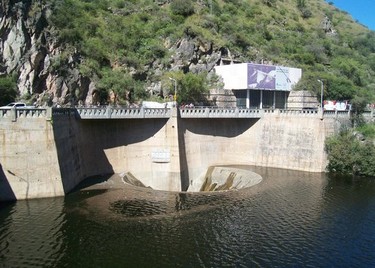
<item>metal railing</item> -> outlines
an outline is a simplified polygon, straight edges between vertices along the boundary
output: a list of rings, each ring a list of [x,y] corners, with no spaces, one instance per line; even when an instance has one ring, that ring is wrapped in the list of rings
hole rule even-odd
[[[24,108],[15,107],[11,108],[0,108],[0,118],[10,118],[14,121],[18,118],[42,118],[50,116],[46,108]]]
[[[171,108],[148,108],[142,107],[138,108],[101,106],[99,107],[87,107],[65,108],[0,108],[0,118],[10,118],[14,121],[18,118],[41,118],[45,117],[48,121],[51,117],[70,116],[74,116],[81,119],[136,119],[159,118],[169,118],[173,115]],[[231,107],[227,108],[217,107],[181,107],[178,109],[180,118],[260,118],[264,116],[273,114],[283,116],[318,116],[322,118],[349,118],[351,115],[349,111],[326,111],[322,114],[321,110],[300,110],[278,109],[251,109]],[[372,110],[363,113],[364,117],[369,120],[375,120],[375,112]]]
[[[237,108],[232,108],[210,107],[183,107],[179,109],[181,118],[260,118],[264,115],[264,110],[255,109]]]
[[[324,117],[350,117],[351,112],[349,111],[324,111]]]
[[[117,107],[105,106],[107,107],[81,107],[75,108],[77,112],[77,116],[81,119],[132,119],[155,118],[167,118],[171,117],[171,109],[167,108],[145,108],[143,107],[139,108],[135,108]]]

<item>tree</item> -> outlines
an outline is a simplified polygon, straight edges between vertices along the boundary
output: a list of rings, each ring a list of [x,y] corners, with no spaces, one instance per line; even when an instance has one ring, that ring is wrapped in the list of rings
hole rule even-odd
[[[356,117],[359,117],[365,109],[367,105],[367,104],[371,103],[374,99],[373,93],[372,95],[371,92],[363,89],[359,89],[351,101],[352,105],[352,109]],[[359,122],[354,122],[357,123]]]
[[[359,131],[358,130],[348,130],[340,132],[338,135],[330,137],[326,141],[326,149],[328,156],[329,163],[327,167],[329,172],[357,175],[362,176],[375,176],[375,147],[373,141],[373,136],[375,131],[375,127],[371,127],[370,134],[363,132],[358,136]],[[356,137],[359,136],[364,137],[360,139]]]
[[[357,89],[349,79],[340,76],[336,77],[331,76],[329,80],[327,80],[326,85],[326,93],[325,95],[327,99],[340,100],[352,100],[355,95],[358,89]]]
[[[327,168],[329,172],[338,173],[349,174],[353,174],[354,156],[352,153],[354,151],[359,151],[357,150],[359,143],[355,139],[350,133],[351,132],[341,132],[339,135],[331,137],[327,139],[325,144],[329,162]]]
[[[177,101],[180,103],[199,103],[206,100],[206,95],[209,91],[208,88],[207,73],[194,74],[190,72],[185,74],[181,72],[177,72],[175,73],[170,73],[167,77],[171,77],[177,81]],[[170,83],[170,94],[174,94],[174,83]]]
[[[354,82],[355,85],[359,86],[363,86],[362,82],[361,71],[361,63],[351,58],[347,57],[338,57],[332,61],[332,67],[333,65],[336,69],[340,70],[341,74],[345,75],[347,78]]]
[[[7,76],[3,77],[0,77],[0,105],[5,105],[9,103],[10,102],[14,101],[17,96],[17,85],[15,76]]]
[[[115,94],[115,98],[114,103],[121,102],[127,99],[132,101],[135,99],[143,98],[147,96],[141,82],[137,81],[130,75],[122,70],[105,69],[100,80],[98,84],[98,89],[102,92],[101,97],[106,98],[111,94],[109,93]],[[101,101],[107,101],[106,99],[102,99]]]
[[[370,136],[364,136],[362,132],[361,136],[365,137],[364,141],[357,138],[358,130],[346,130],[339,133],[338,135],[330,137],[326,140],[326,150],[328,154],[328,159],[329,163],[327,167],[329,172],[333,172],[363,176],[375,176],[375,146]]]

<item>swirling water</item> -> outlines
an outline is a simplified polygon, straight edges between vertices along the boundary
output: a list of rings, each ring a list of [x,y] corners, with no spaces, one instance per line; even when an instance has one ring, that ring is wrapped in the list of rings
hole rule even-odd
[[[282,170],[249,167],[264,178],[261,183],[248,189],[209,194],[189,193],[170,193],[137,188],[98,190],[82,190],[61,198],[22,201],[0,205],[0,267],[375,267],[375,179],[330,178],[325,175]]]

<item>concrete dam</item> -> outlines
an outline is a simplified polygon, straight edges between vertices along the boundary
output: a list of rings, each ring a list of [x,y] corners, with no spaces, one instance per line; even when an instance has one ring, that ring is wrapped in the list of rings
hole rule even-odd
[[[326,137],[337,131],[342,124],[349,122],[349,113],[339,113],[323,114],[317,111],[265,110],[255,110],[227,108],[143,109],[118,109],[107,108],[43,109],[16,109],[0,111],[0,133],[1,139],[0,162],[0,200],[26,199],[59,196],[65,195],[85,179],[98,175],[121,173],[130,173],[145,185],[157,190],[178,191],[185,191],[194,180],[203,176],[209,167],[220,165],[249,165],[317,172],[325,171],[327,160],[324,147]]]

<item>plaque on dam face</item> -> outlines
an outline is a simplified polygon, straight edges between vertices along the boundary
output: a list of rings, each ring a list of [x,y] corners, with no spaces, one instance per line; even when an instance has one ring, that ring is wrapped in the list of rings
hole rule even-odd
[[[169,163],[170,161],[170,150],[168,149],[153,149],[151,154],[152,162],[157,163]]]

